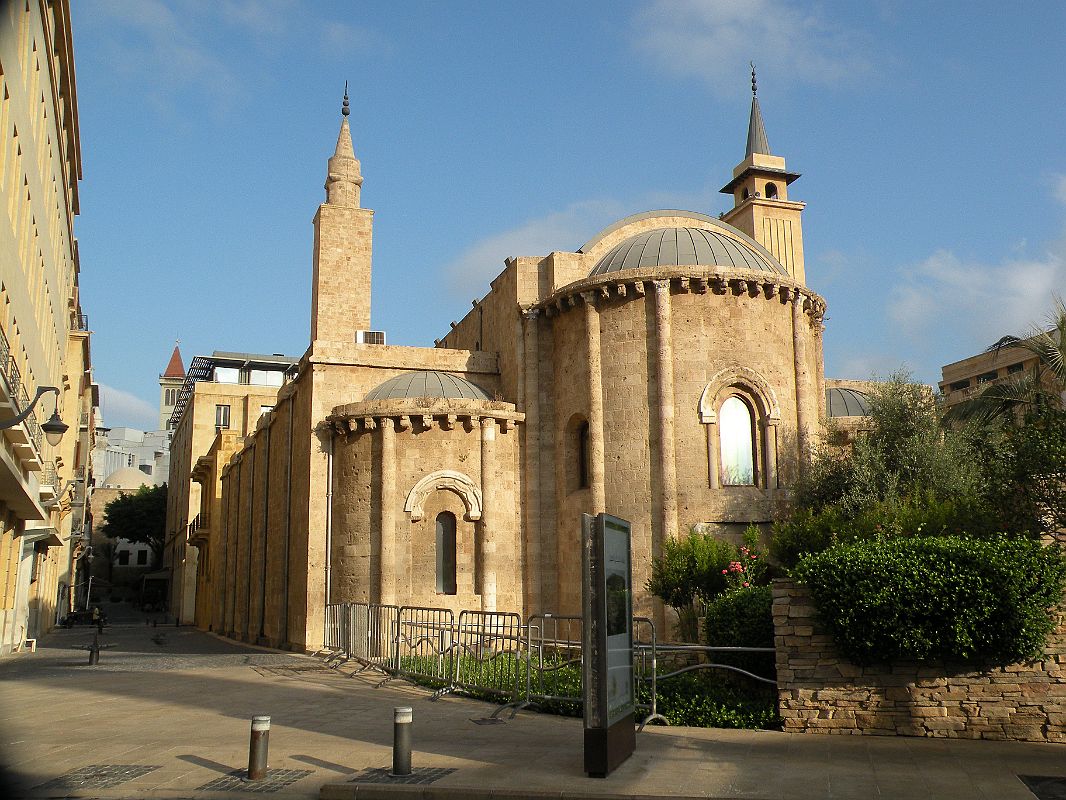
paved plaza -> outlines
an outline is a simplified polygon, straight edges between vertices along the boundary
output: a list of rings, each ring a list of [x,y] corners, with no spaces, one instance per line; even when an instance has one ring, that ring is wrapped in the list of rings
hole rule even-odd
[[[742,798],[878,798],[1033,800],[1021,776],[1066,776],[1066,747],[1047,744],[788,734],[777,732],[658,727],[638,734],[636,754],[607,779],[589,779],[583,775],[581,720],[524,712],[502,725],[478,724],[494,710],[491,705],[454,696],[431,702],[425,690],[395,681],[376,689],[381,677],[366,673],[349,677],[355,668],[328,669],[320,659],[237,645],[199,631],[129,619],[106,629],[100,664],[88,667],[86,651],[73,648],[90,643],[95,628],[62,629],[41,640],[37,651],[0,659],[0,752],[10,785],[5,796],[35,798],[235,798],[245,795],[333,799],[389,797],[442,798],[624,796]],[[414,777],[403,786],[385,774],[391,764],[392,708],[400,704],[414,707]],[[271,715],[269,774],[261,784],[243,783],[239,771],[247,765],[250,719],[259,713]],[[1064,784],[1045,784],[1039,796],[1052,799]]]

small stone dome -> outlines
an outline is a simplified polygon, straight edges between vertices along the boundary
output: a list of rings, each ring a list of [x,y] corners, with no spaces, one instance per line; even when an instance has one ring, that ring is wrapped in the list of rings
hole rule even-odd
[[[398,375],[384,382],[369,392],[363,400],[367,401],[420,398],[422,397],[435,398],[491,400],[484,390],[463,378],[447,373],[436,371],[413,371]]]
[[[138,469],[131,467],[124,467],[110,473],[103,481],[103,486],[107,488],[129,489],[136,490],[142,485],[153,486],[154,482],[151,476]]]
[[[870,409],[867,394],[854,389],[836,387],[826,389],[826,403],[827,413],[830,418],[839,417],[851,417],[866,416],[870,414]]]
[[[604,255],[590,273],[589,277],[625,269],[664,266],[693,266],[730,268],[771,273],[788,276],[787,272],[770,253],[752,241],[745,241],[740,233],[735,237],[723,231],[689,227],[670,227],[655,229],[638,234],[621,242]]]

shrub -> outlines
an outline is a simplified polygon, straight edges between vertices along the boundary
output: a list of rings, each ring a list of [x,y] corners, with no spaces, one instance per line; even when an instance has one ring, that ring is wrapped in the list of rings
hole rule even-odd
[[[723,595],[708,603],[705,624],[708,645],[735,647],[774,647],[774,631],[772,609],[772,589],[768,586],[757,586]],[[771,653],[715,653],[712,657],[715,662],[729,664],[765,677],[773,677],[775,673],[775,655]]]
[[[938,538],[883,539],[842,544],[800,560],[793,574],[808,586],[820,617],[844,655],[856,664],[889,663],[900,660],[971,662],[986,666],[1004,666],[1038,657],[1055,623],[1048,610],[1060,602],[1066,577],[1066,563],[1057,547],[1043,547],[1033,540],[1003,536],[987,539],[947,536]]]

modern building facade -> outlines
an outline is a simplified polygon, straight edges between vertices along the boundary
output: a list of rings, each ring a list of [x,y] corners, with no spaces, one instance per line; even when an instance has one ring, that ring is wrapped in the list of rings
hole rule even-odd
[[[321,645],[325,604],[344,601],[566,614],[580,609],[580,514],[606,511],[632,521],[636,611],[663,619],[663,607],[642,589],[664,542],[696,527],[728,538],[776,518],[827,415],[822,350],[824,300],[806,285],[802,244],[802,203],[788,197],[797,175],[770,151],[757,98],[753,98],[745,156],[724,188],[733,208],[719,216],[673,209],[635,214],[607,227],[577,251],[507,259],[485,296],[431,348],[389,346],[369,325],[373,211],[361,207],[362,175],[352,144],[346,97],[337,145],[327,165],[326,196],[314,219],[311,340],[293,379],[280,389],[275,406],[243,434],[227,430],[189,453],[202,453],[190,478],[199,485],[197,623],[239,639],[305,650]]]
[[[11,425],[0,431],[0,654],[48,630],[76,601],[80,561],[88,531],[89,454],[93,446],[93,413],[98,400],[92,380],[88,325],[79,300],[80,267],[74,229],[81,169],[76,87],[68,0],[16,0],[0,6],[0,196],[5,213],[0,215],[0,421]],[[56,447],[49,444],[41,425],[55,409],[70,428]],[[23,423],[9,423],[31,408]]]

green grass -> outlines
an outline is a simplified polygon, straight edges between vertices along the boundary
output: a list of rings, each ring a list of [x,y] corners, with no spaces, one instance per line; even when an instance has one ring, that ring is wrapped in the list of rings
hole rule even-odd
[[[775,688],[717,670],[698,670],[657,682],[657,711],[668,719],[671,725],[698,727],[761,729],[779,728],[781,724],[776,708]],[[478,679],[471,682],[487,686],[490,678],[497,678],[492,683],[500,692],[460,689],[458,694],[497,703],[513,702],[524,695],[526,683],[526,665],[524,660],[511,655],[505,655],[493,660],[491,669],[471,656],[462,656],[465,662],[459,665],[466,675]],[[580,666],[568,664],[549,671],[535,670],[532,679],[532,693],[577,698],[581,693]],[[536,700],[533,707],[543,712],[575,717],[581,715],[581,701],[555,700]],[[401,668],[414,674],[437,669],[437,658],[428,656],[401,657]],[[638,681],[638,703],[650,704],[650,683]],[[415,677],[414,682],[432,689],[442,688],[448,682],[424,677]],[[452,656],[446,656],[444,665],[450,668]],[[638,709],[637,716],[641,719],[646,712]],[[512,692],[517,679],[517,697]]]

